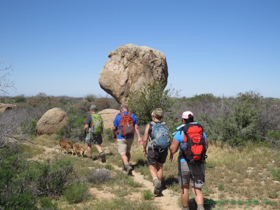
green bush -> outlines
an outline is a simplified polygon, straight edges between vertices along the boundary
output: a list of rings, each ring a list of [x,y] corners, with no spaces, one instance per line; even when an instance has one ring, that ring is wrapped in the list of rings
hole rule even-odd
[[[69,118],[67,124],[60,128],[56,133],[61,136],[65,138],[70,138],[75,139],[78,141],[80,141],[84,139],[84,132],[83,130],[86,118],[82,116],[74,116]]]
[[[30,186],[31,180],[29,175],[26,171],[28,166],[28,162],[24,159],[17,155],[19,149],[16,144],[15,146],[10,146],[6,147],[0,149],[0,167],[1,171],[0,176],[0,208],[3,207],[3,209],[35,209],[36,200],[32,193],[32,191],[29,186]]]
[[[109,128],[107,128],[104,132],[105,135],[107,140],[112,142],[113,140],[114,142],[113,134],[112,130]]]
[[[40,209],[45,210],[58,210],[58,203],[56,202],[53,203],[51,199],[48,197],[41,197],[39,201]]]
[[[78,203],[85,200],[88,196],[89,195],[88,191],[88,187],[87,183],[81,182],[75,182],[66,189],[65,190],[63,193],[63,194],[68,202],[70,203],[68,204]]]
[[[143,83],[143,88],[129,93],[129,97],[128,104],[129,110],[137,116],[138,121],[140,125],[149,123],[152,120],[151,115],[152,111],[156,108],[162,108],[163,110],[165,119],[167,119],[172,116],[172,115],[175,110],[172,106],[175,102],[175,100],[172,96],[174,92],[174,90],[169,89],[163,90],[166,86],[165,82],[160,81],[160,82],[149,83],[147,84]]]
[[[25,95],[19,95],[14,98],[15,103],[24,103],[28,100],[23,96]]]
[[[266,105],[266,101],[262,97],[257,94],[253,92],[248,92],[244,93],[239,93],[235,99],[229,98],[230,99],[222,98],[221,100],[215,109],[218,115],[202,114],[201,116],[202,124],[204,127],[207,135],[211,136],[214,139],[219,140],[223,142],[228,142],[232,146],[236,147],[240,147],[244,145],[247,141],[258,142],[256,143],[263,141],[263,137],[271,125],[268,123],[271,121],[267,121],[266,125],[261,123],[264,119],[262,112],[263,110],[262,108]]]
[[[57,197],[61,195],[64,189],[66,189],[68,186],[73,180],[74,179],[73,166],[72,162],[69,160],[57,160],[56,162],[52,163],[48,160],[43,163],[37,163],[32,165],[29,169],[29,173],[32,180],[32,186],[37,190],[33,193],[36,197],[41,196],[53,196]]]

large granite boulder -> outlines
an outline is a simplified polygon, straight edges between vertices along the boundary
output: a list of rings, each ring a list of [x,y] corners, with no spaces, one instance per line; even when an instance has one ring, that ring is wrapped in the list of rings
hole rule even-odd
[[[68,118],[66,112],[64,111],[60,108],[52,108],[45,113],[38,122],[36,128],[37,134],[40,135],[45,134],[49,135],[53,134],[57,131],[63,126],[67,124]]]
[[[102,89],[115,98],[120,105],[127,102],[130,91],[141,89],[143,86],[143,81],[147,84],[156,81],[163,81],[167,84],[168,73],[168,69],[165,55],[161,52],[152,48],[144,46],[139,46],[132,44],[129,44],[118,47],[115,51],[111,51],[108,56],[109,58],[102,70],[99,77],[99,83]]]
[[[103,120],[104,129],[110,128],[110,130],[113,126],[113,123],[116,116],[116,115],[120,113],[120,111],[115,109],[105,109],[101,111],[97,114],[100,114]]]
[[[16,105],[10,104],[8,104],[0,103],[0,112],[5,112],[6,110],[10,110],[14,108],[15,106],[16,108]]]

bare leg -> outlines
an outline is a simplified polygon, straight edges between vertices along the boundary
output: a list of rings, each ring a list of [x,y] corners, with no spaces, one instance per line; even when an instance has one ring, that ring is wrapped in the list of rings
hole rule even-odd
[[[88,149],[87,147],[88,152],[88,156],[91,156],[92,155],[92,151],[91,146],[93,145],[89,144],[88,145]]]
[[[189,189],[189,185],[183,185],[181,191],[181,198],[183,207],[187,207],[188,206],[189,198],[189,191],[188,193]]]
[[[195,200],[198,206],[199,205],[203,205],[203,198],[204,200],[203,194],[201,190],[201,188],[198,188],[192,187],[192,192],[195,198]]]
[[[157,166],[157,176],[160,181],[162,181],[163,173],[163,164],[158,163]]]
[[[124,166],[127,162],[128,164],[128,158],[126,154],[121,154],[121,159],[122,159]]]
[[[99,145],[95,145],[95,146],[99,152],[99,153],[102,152],[102,147]]]

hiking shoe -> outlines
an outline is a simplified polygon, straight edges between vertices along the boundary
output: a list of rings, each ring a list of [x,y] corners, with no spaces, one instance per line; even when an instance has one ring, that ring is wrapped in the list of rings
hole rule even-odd
[[[161,193],[161,183],[158,178],[156,178],[153,180],[154,190],[154,194],[158,195],[159,194]]]
[[[126,164],[125,167],[126,171],[128,175],[132,175],[132,172],[133,168],[128,164]]]
[[[190,210],[188,206],[186,207],[184,207],[182,206],[181,210]]]
[[[92,156],[88,156],[88,159],[93,159]]]
[[[99,155],[101,159],[102,164],[103,163],[106,162],[106,158],[104,153],[102,152],[101,151]]]

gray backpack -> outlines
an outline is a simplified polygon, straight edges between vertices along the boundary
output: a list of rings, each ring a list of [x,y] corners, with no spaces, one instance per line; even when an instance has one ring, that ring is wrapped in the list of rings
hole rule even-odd
[[[151,133],[149,136],[150,140],[148,144],[149,147],[161,149],[167,149],[170,143],[169,129],[167,127],[164,123],[159,123],[151,122],[150,125]]]

